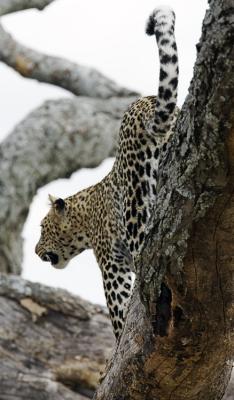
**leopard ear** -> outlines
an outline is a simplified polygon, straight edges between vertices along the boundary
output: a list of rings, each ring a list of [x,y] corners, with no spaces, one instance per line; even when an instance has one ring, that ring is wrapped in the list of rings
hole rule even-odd
[[[49,200],[52,206],[53,206],[53,205],[57,199],[56,197],[49,194],[49,196],[48,194]]]
[[[55,200],[54,205],[54,206],[57,212],[58,211],[60,213],[64,211],[65,207],[65,201],[61,198],[59,198]]]
[[[61,198],[57,198],[51,195],[49,195],[49,199],[53,208],[54,209],[56,213],[60,214],[64,212],[65,206],[65,201]]]

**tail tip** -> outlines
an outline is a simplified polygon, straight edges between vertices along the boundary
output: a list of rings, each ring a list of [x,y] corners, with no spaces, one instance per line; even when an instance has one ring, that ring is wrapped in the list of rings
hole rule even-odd
[[[150,36],[154,35],[155,34],[156,26],[161,23],[160,22],[161,19],[165,19],[169,22],[175,23],[174,22],[175,18],[175,14],[172,8],[168,6],[161,6],[154,9],[154,10],[149,17],[146,24],[146,34]]]

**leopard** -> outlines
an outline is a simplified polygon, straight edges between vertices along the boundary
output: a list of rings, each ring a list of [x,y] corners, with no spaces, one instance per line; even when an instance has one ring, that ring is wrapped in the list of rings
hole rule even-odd
[[[55,268],[65,268],[70,260],[87,249],[93,249],[96,259],[101,271],[107,305],[115,337],[119,341],[124,325],[129,301],[132,291],[135,260],[142,250],[145,239],[145,233],[157,196],[157,185],[159,173],[159,160],[166,151],[170,139],[174,131],[179,110],[176,104],[177,100],[178,75],[179,73],[177,48],[174,31],[175,25],[175,12],[169,7],[158,7],[150,14],[146,26],[146,33],[151,36],[155,36],[158,47],[160,65],[158,91],[157,96],[153,95],[140,98],[130,105],[124,114],[120,128],[116,157],[111,172],[100,182],[66,198],[60,198],[49,195],[50,203],[50,210],[41,222],[41,235],[35,249],[36,253],[43,261],[48,262]]]

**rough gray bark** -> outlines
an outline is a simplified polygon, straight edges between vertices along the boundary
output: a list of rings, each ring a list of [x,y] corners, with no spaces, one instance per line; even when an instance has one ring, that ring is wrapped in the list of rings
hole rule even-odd
[[[133,399],[138,400],[221,400],[229,380],[234,356],[233,342],[234,324],[233,305],[234,295],[233,262],[234,246],[233,242],[234,222],[234,131],[233,126],[234,110],[234,59],[233,0],[212,0],[204,20],[202,36],[198,48],[198,55],[190,90],[180,115],[174,137],[160,165],[157,202],[150,226],[144,252],[137,261],[137,282],[132,298],[123,335],[109,365],[106,376],[95,396],[95,400]]]
[[[0,271],[6,272],[21,273],[22,247],[21,232],[26,219],[31,201],[38,188],[53,180],[63,177],[68,177],[76,170],[86,167],[96,167],[106,158],[114,155],[117,136],[123,112],[135,98],[113,98],[108,100],[102,100],[86,98],[77,98],[54,101],[49,101],[28,115],[0,145],[0,168],[1,172],[0,181]]]
[[[61,289],[54,289],[38,284],[28,282],[19,277],[0,274],[0,376],[0,400],[7,400],[87,400],[92,397],[94,391],[98,384],[100,375],[104,370],[106,360],[109,356],[114,343],[114,339],[106,308],[91,304]]]
[[[0,0],[0,15],[3,15],[18,11],[24,10],[27,9],[35,8],[39,10],[43,10],[43,9],[54,1],[55,0]]]

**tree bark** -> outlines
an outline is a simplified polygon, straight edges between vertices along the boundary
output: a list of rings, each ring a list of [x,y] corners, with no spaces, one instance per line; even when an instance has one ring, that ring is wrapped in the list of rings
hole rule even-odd
[[[86,167],[96,167],[106,158],[114,155],[121,117],[128,105],[134,98],[128,97],[124,98],[113,98],[108,100],[102,100],[86,98],[77,98],[54,101],[49,101],[28,115],[0,145],[0,168],[1,172],[0,183],[0,272],[7,272],[20,273],[22,258],[22,245],[21,232],[27,216],[30,204],[38,188],[55,179],[69,176],[78,169]]]
[[[95,400],[131,400],[221,400],[230,378],[234,353],[233,349],[234,317],[233,299],[234,293],[233,265],[234,243],[233,239],[234,225],[234,138],[233,119],[234,59],[233,0],[212,0],[204,20],[202,36],[198,48],[198,55],[190,90],[178,120],[175,134],[166,153],[160,161],[157,201],[150,225],[144,251],[136,261],[137,277],[124,331],[119,344],[109,364],[106,376],[95,396]]]
[[[114,337],[106,309],[97,305],[93,305],[63,290],[55,289],[38,284],[28,282],[19,277],[0,274],[0,376],[0,400],[7,400],[87,400],[91,398],[100,378],[100,373],[105,369],[105,361],[109,356],[114,343]]]

